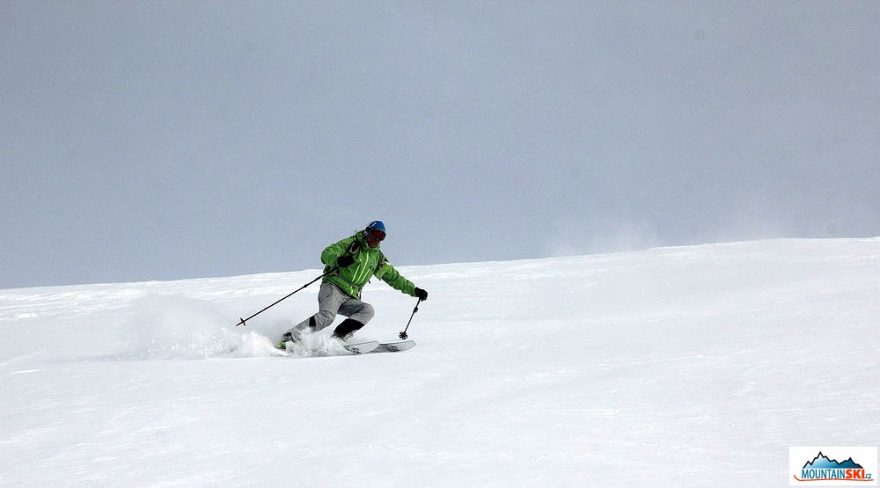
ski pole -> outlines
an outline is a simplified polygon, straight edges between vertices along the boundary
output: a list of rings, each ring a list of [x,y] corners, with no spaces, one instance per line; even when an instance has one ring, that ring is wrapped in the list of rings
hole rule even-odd
[[[246,326],[246,322],[279,303],[312,284],[337,270],[338,268],[334,267],[303,286],[285,296],[264,308],[257,312],[247,318],[240,318],[240,322],[235,325],[237,326],[242,325]]]
[[[420,299],[419,299],[413,311],[404,331],[400,332],[399,336],[402,340],[406,340],[408,338],[407,331],[410,325],[415,314],[419,310],[419,306],[422,300]]]

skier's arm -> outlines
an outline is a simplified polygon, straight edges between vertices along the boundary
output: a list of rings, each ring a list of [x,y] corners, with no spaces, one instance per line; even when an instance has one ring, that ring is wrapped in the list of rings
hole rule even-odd
[[[417,296],[415,290],[416,289],[415,285],[400,274],[391,264],[386,261],[379,269],[376,275],[378,277],[394,288],[404,293],[414,297]]]
[[[324,249],[321,255],[321,259],[322,263],[329,266],[333,266],[337,265],[337,259],[341,256],[346,254],[354,239],[353,237],[349,237],[331,245]]]

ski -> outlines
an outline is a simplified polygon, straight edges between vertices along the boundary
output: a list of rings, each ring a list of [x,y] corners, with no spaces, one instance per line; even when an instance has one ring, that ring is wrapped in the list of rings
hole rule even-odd
[[[408,350],[414,347],[417,344],[412,340],[406,340],[406,341],[387,343],[381,343],[374,350],[370,351],[374,353],[387,352],[400,352]]]
[[[356,355],[371,353],[383,353],[400,352],[408,350],[414,347],[417,344],[412,340],[401,341],[397,342],[381,343],[378,341],[374,340],[360,343],[348,344],[342,344],[342,347],[349,353]],[[279,350],[286,352],[289,356],[291,351],[278,347]],[[317,353],[320,356],[329,354]]]
[[[362,354],[371,352],[382,346],[378,341],[369,341],[367,342],[360,343],[354,344],[343,344],[343,347],[348,351],[354,354]]]

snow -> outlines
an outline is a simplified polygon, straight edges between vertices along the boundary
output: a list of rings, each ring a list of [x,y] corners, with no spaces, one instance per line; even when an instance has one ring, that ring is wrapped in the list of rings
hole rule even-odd
[[[401,272],[430,293],[408,332],[419,345],[408,352],[354,356],[282,358],[271,346],[284,329],[315,311],[317,283],[239,328],[234,323],[321,274],[319,270],[211,279],[0,290],[0,485],[5,487],[80,486],[170,487],[261,486],[785,486],[788,479],[788,447],[802,445],[879,445],[880,439],[878,375],[880,299],[880,239],[776,240],[657,249],[627,253],[517,261],[401,267]],[[358,338],[396,340],[416,301],[375,281],[364,293],[378,313]],[[321,348],[327,337],[311,338]]]

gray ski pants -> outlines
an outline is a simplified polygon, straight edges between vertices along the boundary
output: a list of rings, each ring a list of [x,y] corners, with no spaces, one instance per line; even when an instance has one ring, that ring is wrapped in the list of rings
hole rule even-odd
[[[332,283],[322,283],[318,294],[319,312],[293,328],[298,332],[304,332],[309,326],[310,320],[314,319],[315,326],[314,330],[319,331],[331,325],[338,313],[366,325],[372,318],[375,312],[371,305],[349,296]]]

